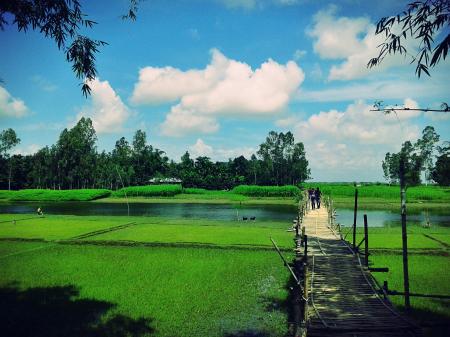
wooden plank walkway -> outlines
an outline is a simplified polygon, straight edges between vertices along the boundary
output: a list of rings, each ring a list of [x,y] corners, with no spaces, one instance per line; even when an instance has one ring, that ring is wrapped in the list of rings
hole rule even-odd
[[[420,329],[395,311],[390,304],[380,296],[367,269],[361,265],[358,257],[351,250],[328,226],[328,212],[324,206],[317,210],[310,210],[302,220],[308,237],[308,256],[310,276],[310,286],[308,313],[309,321],[307,332],[307,336],[337,336],[341,337],[368,336],[384,336],[388,337],[411,336],[421,336]]]

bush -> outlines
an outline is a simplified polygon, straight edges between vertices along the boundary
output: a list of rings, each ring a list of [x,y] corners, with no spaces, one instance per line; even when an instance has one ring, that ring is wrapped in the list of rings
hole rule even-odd
[[[301,192],[300,189],[295,186],[291,185],[279,186],[268,186],[246,185],[240,185],[232,189],[232,193],[255,197],[295,197],[299,196]]]
[[[113,196],[118,197],[124,197],[126,192],[126,196],[135,197],[153,197],[158,196],[169,197],[178,194],[182,193],[183,190],[181,185],[162,184],[160,185],[133,186],[123,188],[113,193]]]
[[[0,191],[0,199],[4,199],[14,201],[88,201],[97,199],[107,197],[111,194],[111,191],[106,189],[85,189],[63,190],[32,189],[24,189],[26,190],[12,191],[6,191],[4,190]]]

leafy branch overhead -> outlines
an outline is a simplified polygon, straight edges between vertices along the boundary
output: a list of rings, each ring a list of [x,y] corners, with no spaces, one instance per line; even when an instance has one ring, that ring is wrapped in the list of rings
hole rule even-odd
[[[410,54],[405,46],[405,42],[409,39],[413,38],[419,40],[419,50],[412,58],[411,63],[416,65],[416,73],[419,78],[423,72],[430,76],[429,67],[433,67],[438,64],[441,60],[445,60],[450,46],[450,36],[449,32],[450,22],[450,0],[426,0],[422,1],[416,1],[408,4],[407,9],[400,14],[394,16],[382,18],[377,24],[375,35],[382,34],[385,36],[385,41],[378,46],[379,50],[378,56],[373,58],[368,62],[367,66],[371,68],[380,64],[387,55],[396,54]]]
[[[26,32],[30,29],[41,33],[46,37],[54,40],[58,48],[64,51],[67,61],[72,64],[72,68],[77,78],[82,80],[81,87],[83,95],[87,97],[91,92],[89,82],[95,79],[97,75],[96,62],[96,55],[99,51],[99,47],[106,45],[105,41],[92,39],[81,34],[80,30],[84,28],[91,28],[97,23],[87,18],[87,15],[82,12],[81,3],[77,0],[11,0],[7,1],[0,1],[0,29],[4,30],[5,26],[10,24],[17,26],[18,31]],[[130,6],[127,14],[122,16],[122,19],[128,19],[135,20],[139,2],[139,0],[130,0]],[[8,21],[8,15],[12,15],[12,19]]]

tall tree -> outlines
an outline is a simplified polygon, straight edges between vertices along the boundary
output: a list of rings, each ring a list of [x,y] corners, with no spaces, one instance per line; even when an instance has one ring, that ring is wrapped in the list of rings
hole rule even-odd
[[[11,181],[13,164],[10,160],[10,150],[16,146],[20,143],[20,138],[17,137],[16,133],[13,129],[9,128],[10,129],[4,130],[0,133],[0,156],[3,156],[9,162],[8,169],[8,190],[12,189],[11,188]]]
[[[442,186],[450,186],[450,142],[446,141],[441,147],[438,147],[438,151],[439,155],[437,157],[435,165],[431,173],[431,178],[437,183]]]
[[[425,178],[426,182],[431,182],[431,172],[433,169],[433,157],[435,146],[439,141],[440,137],[435,131],[434,127],[428,125],[422,132],[422,138],[417,141],[417,145],[420,150],[420,154],[422,158],[424,166],[425,174]]]
[[[309,178],[310,171],[309,170],[303,143],[295,143],[294,137],[291,132],[283,133],[278,133],[272,130],[266,138],[265,142],[261,144],[257,154],[261,158],[262,178],[263,183],[276,185],[298,183],[302,182]]]

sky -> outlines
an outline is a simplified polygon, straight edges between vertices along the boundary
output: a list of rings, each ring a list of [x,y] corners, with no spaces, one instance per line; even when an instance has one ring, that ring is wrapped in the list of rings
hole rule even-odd
[[[131,143],[134,132],[139,129],[146,131],[148,142],[177,162],[186,150],[194,157],[204,155],[221,162],[242,155],[248,158],[254,153],[270,131],[293,132],[296,141],[304,143],[313,181],[383,181],[381,162],[387,152],[399,151],[402,141],[418,139],[424,127],[431,124],[444,140],[450,140],[450,113],[399,112],[397,117],[370,110],[377,99],[388,105],[396,105],[412,108],[438,108],[442,102],[450,102],[450,64],[449,59],[432,69],[431,76],[416,77],[409,58],[395,56],[384,60],[381,66],[367,70],[368,59],[377,56],[377,47],[384,39],[374,34],[376,23],[381,17],[401,12],[409,1],[380,0],[376,2],[361,0],[322,1],[318,0],[147,0],[140,3],[136,22],[124,21],[119,16],[127,11],[128,0],[106,1],[81,1],[84,13],[98,24],[83,32],[92,38],[108,42],[97,56],[98,77],[91,83],[92,95],[86,99],[64,55],[51,40],[34,31],[20,32],[12,25],[0,32],[0,130],[13,127],[21,140],[14,153],[30,154],[45,146],[55,144],[62,130],[73,126],[81,116],[92,118],[98,137],[97,150],[111,151],[119,138],[125,136]],[[417,41],[408,41],[409,50],[417,49]]]

